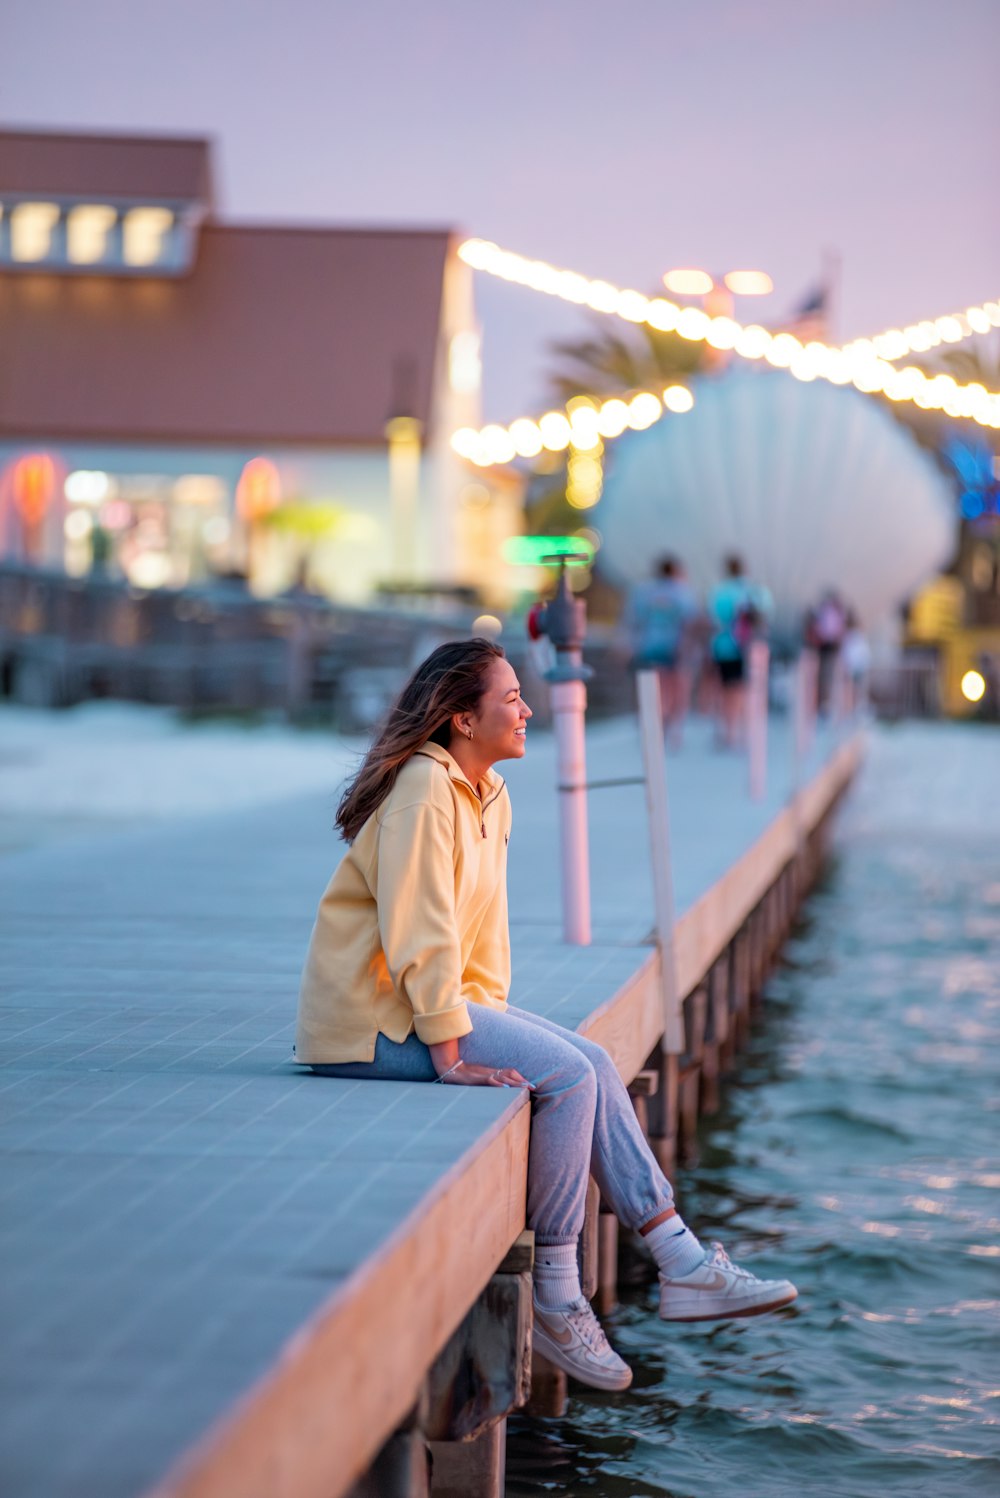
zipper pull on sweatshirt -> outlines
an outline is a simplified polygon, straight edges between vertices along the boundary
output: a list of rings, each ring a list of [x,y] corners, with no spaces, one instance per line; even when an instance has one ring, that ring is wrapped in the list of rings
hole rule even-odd
[[[486,839],[487,835],[484,817],[481,815],[481,832],[482,838]]]

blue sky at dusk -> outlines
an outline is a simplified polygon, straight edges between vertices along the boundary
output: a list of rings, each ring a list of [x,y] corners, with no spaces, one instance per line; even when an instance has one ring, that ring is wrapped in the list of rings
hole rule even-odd
[[[1000,4],[995,0],[761,0],[639,1],[614,7],[585,0],[508,0],[501,6],[433,0],[421,7],[376,0],[353,6],[314,0],[173,0],[167,5],[128,0],[6,0],[0,112],[6,125],[205,132],[216,138],[221,208],[228,218],[358,223],[454,225],[532,256],[650,292],[668,266],[762,267],[775,279],[772,298],[738,306],[747,319],[780,315],[817,282],[824,250],[838,253],[842,268],[835,332],[845,338],[961,308],[1000,294],[1000,199],[995,172],[1000,140]],[[479,282],[476,295],[485,333],[485,414],[503,421],[544,403],[549,340],[585,329],[587,316],[508,285]]]

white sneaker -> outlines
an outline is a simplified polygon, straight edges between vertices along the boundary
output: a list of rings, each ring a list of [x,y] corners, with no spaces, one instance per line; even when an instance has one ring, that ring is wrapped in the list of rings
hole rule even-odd
[[[752,1316],[773,1310],[795,1301],[798,1291],[788,1280],[761,1280],[750,1272],[733,1264],[720,1243],[715,1242],[702,1264],[689,1274],[669,1278],[660,1274],[660,1317],[669,1321],[687,1322]]]
[[[578,1381],[592,1387],[608,1390],[624,1390],[632,1382],[632,1371],[610,1346],[589,1302],[582,1296],[565,1308],[556,1310],[543,1307],[534,1301],[533,1346],[542,1356]]]

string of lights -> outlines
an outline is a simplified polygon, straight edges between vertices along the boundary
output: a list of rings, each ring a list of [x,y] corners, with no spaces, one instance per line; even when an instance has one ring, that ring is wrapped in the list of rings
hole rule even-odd
[[[509,463],[516,457],[535,458],[545,450],[556,453],[571,449],[573,454],[601,454],[604,440],[618,438],[626,429],[642,430],[654,424],[667,412],[681,414],[693,408],[695,398],[685,385],[674,384],[658,392],[641,391],[624,398],[614,397],[602,401],[584,396],[573,397],[562,410],[550,410],[537,420],[521,417],[507,425],[491,424],[480,429],[465,427],[455,432],[451,439],[452,448],[461,456],[480,466]]]
[[[622,290],[603,280],[597,280],[501,249],[492,242],[470,238],[459,247],[459,256],[473,268],[605,314],[615,315],[634,323],[646,322],[663,331],[678,331],[677,320],[684,309],[664,298],[648,298],[635,290]],[[988,301],[957,312],[911,324],[902,329],[888,329],[867,339],[857,339],[842,347],[842,352],[873,352],[891,363],[912,353],[923,353],[943,344],[955,344],[975,335],[985,335],[1000,326],[1000,301]],[[701,324],[687,320],[689,330]]]
[[[1000,395],[977,383],[962,384],[946,374],[929,374],[914,365],[897,369],[894,360],[1000,326],[1000,302],[992,301],[956,314],[861,339],[839,348],[815,339],[804,343],[789,332],[773,333],[758,324],[743,325],[728,316],[714,316],[695,306],[681,307],[665,298],[653,297],[520,256],[485,240],[469,239],[459,247],[459,255],[472,268],[591,309],[709,345],[750,361],[763,360],[801,380],[823,379],[932,410],[1000,429]],[[467,428],[455,434],[452,444],[478,462],[509,462],[513,456],[535,456],[542,448],[522,453],[521,446],[536,441],[532,427],[538,430],[542,447],[548,445],[540,424],[547,420],[550,433],[562,433],[566,415],[551,411],[536,424],[524,417],[506,427]],[[631,400],[641,402],[640,412],[651,410],[647,396],[662,404],[647,426],[671,405],[653,392],[641,392]]]

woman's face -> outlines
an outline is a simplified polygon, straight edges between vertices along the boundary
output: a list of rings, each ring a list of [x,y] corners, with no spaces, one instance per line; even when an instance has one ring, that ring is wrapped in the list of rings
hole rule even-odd
[[[486,689],[476,712],[466,715],[474,736],[474,747],[491,764],[499,760],[524,757],[526,724],[533,714],[521,696],[517,675],[507,660],[496,658],[489,670]]]

